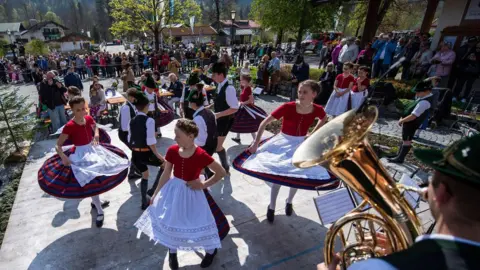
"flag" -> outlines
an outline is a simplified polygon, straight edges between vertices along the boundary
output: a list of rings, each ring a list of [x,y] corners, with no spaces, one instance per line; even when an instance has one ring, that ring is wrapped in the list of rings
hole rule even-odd
[[[190,24],[192,32],[193,35],[194,33],[194,26],[195,16],[191,16],[190,19]]]

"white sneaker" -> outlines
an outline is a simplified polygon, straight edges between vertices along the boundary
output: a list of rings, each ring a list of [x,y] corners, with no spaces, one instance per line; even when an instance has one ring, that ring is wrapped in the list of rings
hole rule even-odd
[[[457,100],[454,96],[452,99],[452,102],[456,102]]]
[[[462,103],[466,103],[466,99],[462,99],[461,101]]]

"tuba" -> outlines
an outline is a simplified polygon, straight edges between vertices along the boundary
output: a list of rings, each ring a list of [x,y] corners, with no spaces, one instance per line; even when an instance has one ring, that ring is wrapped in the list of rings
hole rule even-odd
[[[383,166],[366,138],[369,131],[378,117],[377,107],[369,106],[358,112],[354,110],[349,111],[337,117],[323,126],[302,143],[294,154],[292,161],[294,165],[300,168],[306,168],[318,165],[324,166],[340,179],[341,179],[348,188],[358,193],[364,199],[357,207],[333,223],[326,235],[324,251],[324,257],[327,265],[332,261],[337,235],[341,241],[343,247],[340,252],[341,264],[344,270],[354,262],[374,257],[381,257],[387,253],[399,251],[407,248],[412,245],[416,237],[422,233],[422,228],[418,216],[401,194],[406,190],[420,192],[420,190],[397,185],[390,175]],[[355,233],[355,243],[349,244],[344,234],[345,229],[352,229]],[[371,205],[377,214],[363,212],[362,210],[367,204]],[[389,248],[385,252],[385,247]]]

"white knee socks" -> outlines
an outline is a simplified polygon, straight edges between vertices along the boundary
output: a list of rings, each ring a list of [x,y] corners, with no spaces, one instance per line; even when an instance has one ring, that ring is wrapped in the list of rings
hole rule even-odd
[[[92,198],[92,202],[95,206],[98,214],[102,214],[104,213],[102,207],[100,199],[98,195],[91,197]]]
[[[293,199],[298,189],[296,188],[290,188],[289,193],[289,195],[286,201],[288,203],[292,204]]]
[[[271,190],[271,196],[269,208],[273,210],[275,210],[276,206],[276,202],[280,188],[281,186],[277,184],[273,184]],[[291,204],[296,193],[298,189],[294,188],[290,188],[288,197],[286,201],[286,202]]]
[[[169,249],[169,253],[174,254],[178,253],[177,252],[177,249]],[[215,249],[210,249],[212,250],[206,250],[206,253],[211,254],[213,254],[215,251]]]

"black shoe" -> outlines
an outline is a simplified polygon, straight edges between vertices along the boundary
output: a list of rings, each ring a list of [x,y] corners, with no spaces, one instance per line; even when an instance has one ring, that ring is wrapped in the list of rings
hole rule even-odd
[[[393,158],[387,160],[392,163],[402,164],[404,162],[405,158],[412,147],[411,145],[409,146],[404,145],[401,149],[397,157]]]
[[[237,143],[241,143],[241,139],[239,138],[232,138],[233,141]]]
[[[162,138],[162,133],[158,133],[157,136],[157,138]]]
[[[147,191],[147,195],[151,197],[153,197],[154,191],[156,190],[150,189]]]
[[[287,216],[291,216],[293,212],[293,205],[290,203],[286,203],[286,205],[285,212]]]
[[[108,207],[110,203],[110,201],[106,200],[102,202],[101,203],[102,208]],[[96,206],[92,203],[91,202],[91,207],[94,209],[96,209]]]
[[[271,223],[275,222],[274,221],[275,215],[275,210],[273,210],[268,207],[267,212],[267,220]]]
[[[177,256],[177,254],[175,253],[169,253],[169,267],[173,270],[178,269],[179,267]]]
[[[103,226],[104,220],[104,214],[97,214],[96,221],[96,226],[99,228]]]
[[[214,258],[217,253],[217,249],[215,249],[213,254],[206,253],[205,256],[200,265],[201,268],[205,268],[209,267],[212,263]]]

